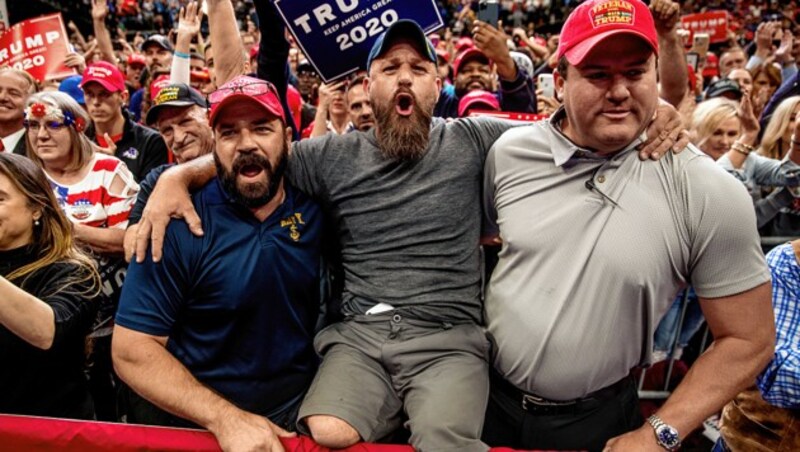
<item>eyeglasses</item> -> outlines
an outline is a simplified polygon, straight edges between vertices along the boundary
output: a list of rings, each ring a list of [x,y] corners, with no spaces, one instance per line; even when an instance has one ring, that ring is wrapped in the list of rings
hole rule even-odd
[[[260,82],[256,82],[230,87],[217,89],[217,90],[208,95],[208,101],[211,105],[220,103],[226,98],[238,92],[250,96],[258,96],[270,93],[278,97],[279,97],[276,89],[273,84],[265,81]]]
[[[40,123],[35,121],[31,121],[25,120],[22,125],[30,132],[35,134],[38,133],[43,124],[44,128],[49,132],[54,132],[58,131],[67,126],[66,122],[52,121],[45,121],[44,123]]]

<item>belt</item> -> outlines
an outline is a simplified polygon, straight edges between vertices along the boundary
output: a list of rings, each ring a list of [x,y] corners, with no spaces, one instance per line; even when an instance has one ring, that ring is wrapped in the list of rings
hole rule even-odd
[[[507,381],[493,370],[491,377],[492,386],[517,402],[522,410],[532,414],[572,414],[581,412],[587,403],[604,401],[615,397],[621,394],[628,388],[634,388],[632,377],[629,375],[608,386],[588,394],[583,398],[564,401],[551,400],[529,393],[522,391]]]

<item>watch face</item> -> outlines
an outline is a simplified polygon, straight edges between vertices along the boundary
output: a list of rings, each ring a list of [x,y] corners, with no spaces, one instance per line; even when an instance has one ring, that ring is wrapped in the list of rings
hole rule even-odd
[[[678,446],[680,443],[680,439],[677,431],[673,428],[666,425],[664,425],[659,428],[657,432],[657,436],[659,440],[664,446],[672,448]]]

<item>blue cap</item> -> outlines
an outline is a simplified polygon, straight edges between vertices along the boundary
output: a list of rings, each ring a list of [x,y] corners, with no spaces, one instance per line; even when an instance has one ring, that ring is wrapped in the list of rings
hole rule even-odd
[[[83,77],[80,75],[74,75],[63,79],[59,86],[58,90],[65,93],[69,95],[81,105],[85,105],[85,102],[83,90],[79,86],[81,82]]]
[[[397,21],[388,28],[387,31],[380,35],[374,43],[367,60],[366,69],[369,70],[373,60],[379,57],[386,51],[397,38],[405,38],[411,40],[416,46],[422,55],[437,65],[437,57],[435,48],[431,42],[426,36],[422,28],[414,20],[403,19]]]

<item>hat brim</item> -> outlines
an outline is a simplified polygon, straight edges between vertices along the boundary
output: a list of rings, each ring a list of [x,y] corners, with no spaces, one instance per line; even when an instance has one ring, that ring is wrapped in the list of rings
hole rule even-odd
[[[202,106],[192,101],[170,101],[151,107],[148,111],[146,116],[145,121],[147,125],[152,125],[156,122],[158,114],[165,108],[170,107],[178,108],[187,107],[194,105]]]
[[[227,97],[214,107],[213,107],[209,116],[209,123],[213,129],[220,112],[229,106],[237,102],[245,101],[250,102],[258,106],[268,113],[279,118],[280,119],[285,122],[282,108],[276,110],[277,107],[271,106],[263,102],[252,96],[241,93],[234,93]]]
[[[647,36],[640,32],[629,29],[612,29],[583,40],[564,52],[564,55],[569,63],[574,66],[580,65],[593,48],[603,40],[612,36],[619,34],[626,34],[638,37],[642,40],[652,49],[654,53],[657,51],[650,42]]]

